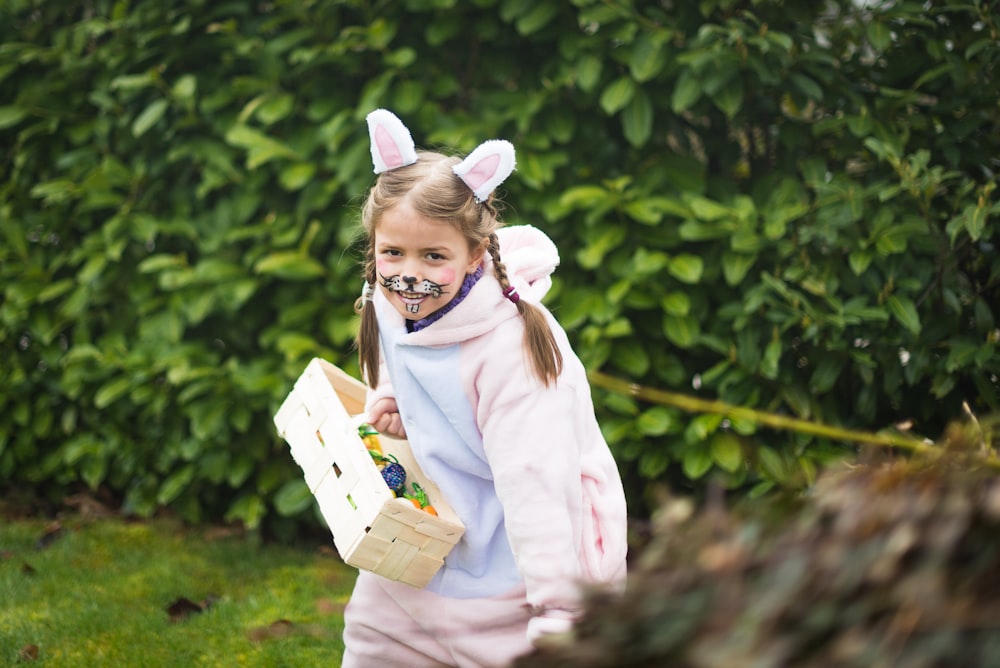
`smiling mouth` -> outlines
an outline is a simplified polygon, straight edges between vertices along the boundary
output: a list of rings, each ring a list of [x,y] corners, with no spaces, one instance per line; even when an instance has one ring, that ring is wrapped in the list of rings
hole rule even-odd
[[[397,291],[396,294],[399,295],[406,307],[407,311],[414,314],[418,313],[420,305],[429,295],[425,293],[405,291]]]

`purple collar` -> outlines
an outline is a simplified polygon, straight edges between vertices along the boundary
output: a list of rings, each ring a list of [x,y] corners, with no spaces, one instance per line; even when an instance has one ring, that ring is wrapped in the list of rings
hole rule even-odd
[[[407,332],[417,332],[431,325],[453,309],[465,298],[471,289],[483,275],[483,265],[480,265],[473,273],[467,274],[458,292],[453,299],[440,309],[427,317],[416,321],[406,320]]]

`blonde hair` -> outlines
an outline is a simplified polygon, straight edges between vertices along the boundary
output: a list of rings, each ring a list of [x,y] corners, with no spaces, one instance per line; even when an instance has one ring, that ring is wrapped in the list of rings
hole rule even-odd
[[[494,274],[503,291],[511,287],[501,256],[496,232],[502,225],[497,204],[492,193],[487,201],[477,204],[470,189],[451,171],[460,159],[432,152],[420,151],[414,164],[381,173],[368,195],[362,209],[362,223],[365,239],[364,277],[367,285],[374,289],[377,284],[374,244],[375,233],[384,212],[405,201],[421,216],[447,222],[463,233],[472,251],[484,248],[492,257]],[[524,345],[536,377],[545,385],[555,381],[562,370],[563,359],[544,314],[539,308],[519,299],[516,306],[525,323]],[[377,386],[379,378],[379,343],[378,324],[371,300],[359,299],[355,307],[362,317],[357,341],[361,371],[369,386]]]

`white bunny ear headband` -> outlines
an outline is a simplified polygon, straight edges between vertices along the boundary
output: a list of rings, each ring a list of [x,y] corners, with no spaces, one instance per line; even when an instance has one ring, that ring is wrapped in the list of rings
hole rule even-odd
[[[453,168],[454,173],[471,189],[477,202],[483,202],[515,169],[515,153],[513,145],[509,141],[496,139],[483,142],[459,164]],[[393,113],[383,109],[377,109],[367,116],[375,174],[416,163],[417,158],[414,143],[409,131]]]

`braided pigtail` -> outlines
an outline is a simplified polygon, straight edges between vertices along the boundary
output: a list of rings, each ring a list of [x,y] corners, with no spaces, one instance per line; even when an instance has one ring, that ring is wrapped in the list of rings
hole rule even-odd
[[[563,359],[549,324],[541,310],[521,299],[510,282],[504,265],[500,256],[499,241],[496,233],[491,233],[487,248],[493,262],[494,274],[507,298],[514,303],[525,323],[525,345],[536,377],[547,386],[556,380],[563,368]]]
[[[362,374],[369,386],[374,388],[379,383],[379,336],[378,325],[374,305],[372,301],[376,283],[376,277],[374,243],[374,238],[370,236],[366,251],[364,267],[365,284],[362,296],[355,302],[355,310],[362,316],[356,342],[359,355],[359,363]]]

